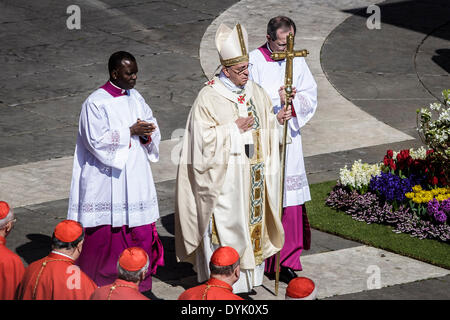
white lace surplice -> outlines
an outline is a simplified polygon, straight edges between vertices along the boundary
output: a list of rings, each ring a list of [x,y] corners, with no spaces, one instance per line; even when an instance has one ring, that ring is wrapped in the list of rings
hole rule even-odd
[[[153,123],[158,126],[150,108],[145,102],[143,98],[136,90],[132,89],[129,96],[113,97],[103,89],[99,89],[90,95],[83,105],[80,116],[79,129],[74,157],[73,172],[68,211],[68,218],[82,223],[84,227],[93,227],[103,225],[111,225],[116,228],[125,225],[133,227],[154,223],[159,217],[159,212],[155,187],[149,162],[157,162],[159,158],[159,144],[161,138],[159,128],[152,134],[152,140],[150,144],[144,146],[136,135],[131,137],[129,129],[138,119]]]

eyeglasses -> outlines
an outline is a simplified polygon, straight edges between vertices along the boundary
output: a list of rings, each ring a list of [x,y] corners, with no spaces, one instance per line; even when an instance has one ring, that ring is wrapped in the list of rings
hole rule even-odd
[[[227,68],[231,70],[238,75],[242,75],[245,71],[252,67],[252,65],[250,62],[248,65],[243,67],[239,70],[238,71],[233,69],[230,67]]]

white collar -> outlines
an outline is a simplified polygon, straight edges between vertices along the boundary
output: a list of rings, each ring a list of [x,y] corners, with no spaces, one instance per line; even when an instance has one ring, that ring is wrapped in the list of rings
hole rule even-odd
[[[51,253],[52,253],[64,256],[71,259],[71,260],[75,260],[73,258],[68,255],[65,254],[58,251],[52,250]]]
[[[226,86],[225,82],[221,81],[217,75],[208,84],[224,97],[240,106],[240,105],[245,106],[248,101],[252,98],[253,94],[253,87],[252,82],[250,79],[242,89],[238,89],[234,91],[230,90],[230,88]]]
[[[219,75],[219,78],[225,86],[228,89],[233,92],[238,91],[240,91],[244,89],[244,86],[238,86],[236,85],[221,71]]]

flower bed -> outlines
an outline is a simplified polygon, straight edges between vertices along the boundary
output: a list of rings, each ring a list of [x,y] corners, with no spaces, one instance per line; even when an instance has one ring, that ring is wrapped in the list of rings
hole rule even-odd
[[[352,216],[356,220],[371,223],[387,224],[394,227],[394,232],[406,233],[422,239],[427,238],[446,242],[450,242],[450,188],[444,173],[445,168],[435,159],[434,152],[421,147],[417,150],[411,149],[398,152],[388,150],[381,164],[370,165],[356,160],[351,169],[343,168],[340,172],[340,178],[326,200],[327,205],[336,209],[341,210]]]
[[[443,90],[442,95],[444,105],[438,102],[430,104],[428,108],[417,109],[417,131],[424,144],[428,146],[429,151],[422,147],[416,150],[412,149],[407,149],[396,152],[388,149],[382,163],[373,165],[363,163],[359,160],[355,162],[350,170],[345,167],[340,170],[340,178],[326,200],[326,204],[331,207],[345,212],[357,220],[369,223],[378,223],[392,225],[395,232],[407,233],[420,238],[436,239],[445,242],[450,242],[450,128],[450,90]]]

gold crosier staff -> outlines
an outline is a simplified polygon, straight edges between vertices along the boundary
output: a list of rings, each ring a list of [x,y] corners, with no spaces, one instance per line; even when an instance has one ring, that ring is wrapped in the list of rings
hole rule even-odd
[[[285,80],[285,111],[292,103],[292,88],[293,66],[293,57],[305,57],[309,52],[306,50],[294,51],[294,37],[291,32],[287,37],[287,47],[285,52],[273,52],[271,56],[272,60],[279,60],[286,59]],[[286,147],[286,145],[288,122],[284,120],[283,135],[283,139],[281,155],[281,175],[279,205],[279,216],[281,221],[283,210],[285,178]],[[275,289],[275,295],[278,295],[280,264],[280,250],[276,255],[276,266]]]

